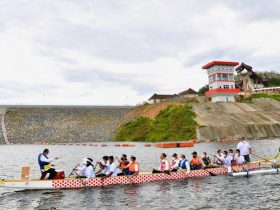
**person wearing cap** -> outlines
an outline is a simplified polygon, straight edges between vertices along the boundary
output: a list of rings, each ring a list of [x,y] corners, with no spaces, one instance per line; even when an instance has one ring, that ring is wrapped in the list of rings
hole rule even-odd
[[[242,137],[240,142],[238,143],[237,148],[238,149],[240,150],[240,155],[241,153],[242,157],[243,155],[246,162],[250,162],[250,158],[249,154],[252,154],[251,144],[250,146],[249,142],[247,142],[245,137]]]
[[[179,163],[180,159],[176,153],[175,152],[172,156],[173,158],[171,164],[171,170],[172,172],[176,172],[179,167]]]
[[[130,162],[127,160],[127,155],[125,154],[123,154],[120,160],[117,156],[116,159],[119,163],[118,169],[119,168],[121,169],[123,174],[120,175],[129,175],[129,172],[128,167],[127,167]]]
[[[94,161],[90,158],[84,158],[82,162],[83,162],[83,163],[82,167],[78,168],[79,173],[77,174],[80,174],[76,177],[79,178],[86,178],[88,179],[93,178],[95,177],[95,173],[94,168],[92,162]]]
[[[139,174],[140,170],[140,165],[137,161],[136,163],[136,158],[135,156],[131,156],[130,161],[130,163],[124,168],[127,169],[128,169],[128,171],[127,175],[130,175],[135,176]]]
[[[202,164],[200,159],[197,154],[198,153],[194,151],[192,154],[192,156],[193,156],[191,161],[190,162],[190,166],[191,170],[197,170],[202,168]]]

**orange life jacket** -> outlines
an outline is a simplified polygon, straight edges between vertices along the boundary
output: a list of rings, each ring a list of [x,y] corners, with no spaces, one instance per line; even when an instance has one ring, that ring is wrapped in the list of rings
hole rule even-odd
[[[201,165],[202,164],[199,157],[194,158],[194,156],[191,161],[192,165]]]
[[[171,169],[170,162],[166,159],[162,160],[160,162],[160,167],[162,171],[165,170],[170,170]],[[167,166],[166,168],[166,161],[168,165]]]
[[[135,172],[137,171],[140,172],[140,164],[137,162],[131,162],[128,169],[130,170],[128,171]],[[138,170],[136,170],[136,164],[138,166]]]

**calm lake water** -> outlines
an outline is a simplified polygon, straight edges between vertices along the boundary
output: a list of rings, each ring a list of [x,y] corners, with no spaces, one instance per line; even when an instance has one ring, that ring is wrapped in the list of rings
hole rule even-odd
[[[279,195],[280,195],[280,175],[256,175],[248,178],[223,176],[199,178],[195,178],[187,180],[167,181],[139,184],[68,190],[45,190],[19,191],[0,188],[0,209],[280,209]],[[175,152],[179,154],[185,154],[189,160],[194,150],[201,154],[204,150],[210,154],[214,154],[217,149],[227,150],[231,148],[235,149],[237,143],[206,143],[196,144],[194,148],[184,148],[160,149],[153,147],[144,147],[142,143],[137,143],[135,147],[130,148],[120,147],[114,147],[112,142],[111,146],[105,147],[54,145],[43,146],[39,145],[4,145],[0,146],[0,178],[11,179],[20,177],[20,171],[22,166],[31,166],[31,176],[34,178],[39,177],[40,173],[37,163],[37,155],[45,148],[50,148],[50,157],[58,156],[62,158],[56,161],[56,168],[65,170],[66,176],[71,172],[72,168],[85,157],[91,157],[95,160],[101,160],[103,155],[110,155],[119,156],[124,153],[129,155],[134,154],[141,164],[141,171],[150,171],[153,167],[157,168],[159,163],[159,156],[161,152],[165,152],[170,156]],[[262,156],[273,156],[277,153],[280,146],[280,139],[273,140],[262,140],[250,142],[255,153]]]

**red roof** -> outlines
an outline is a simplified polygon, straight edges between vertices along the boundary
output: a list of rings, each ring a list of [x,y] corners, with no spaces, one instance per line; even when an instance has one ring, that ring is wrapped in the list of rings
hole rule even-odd
[[[240,89],[225,89],[217,88],[215,89],[210,90],[206,92],[205,91],[205,96],[210,96],[214,94],[223,93],[230,93],[235,94],[240,92]]]
[[[232,66],[236,66],[240,64],[237,62],[222,61],[213,61],[209,63],[203,66],[202,65],[202,69],[207,69],[215,65],[221,65]]]

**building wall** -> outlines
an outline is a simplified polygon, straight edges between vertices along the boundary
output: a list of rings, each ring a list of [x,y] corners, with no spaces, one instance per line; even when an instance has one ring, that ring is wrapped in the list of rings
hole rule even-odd
[[[220,82],[216,82],[209,84],[209,89],[224,88],[224,85],[228,85],[229,87],[229,89],[235,89],[235,82],[222,81]]]
[[[216,95],[211,97],[212,102],[235,102],[234,96],[219,95]]]

